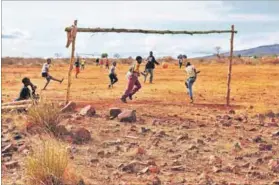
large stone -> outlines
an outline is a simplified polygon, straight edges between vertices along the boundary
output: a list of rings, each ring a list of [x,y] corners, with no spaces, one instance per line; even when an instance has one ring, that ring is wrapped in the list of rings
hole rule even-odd
[[[71,101],[69,103],[61,109],[61,112],[65,113],[66,112],[70,112],[74,111],[76,107],[76,103]]]
[[[91,135],[89,131],[87,129],[83,128],[77,128],[79,129],[74,129],[72,132],[72,134],[73,142],[77,144],[81,144],[85,142],[89,142],[87,141],[91,140]]]
[[[109,112],[110,119],[114,119],[115,118],[122,112],[121,109],[117,108],[111,108],[110,107]]]
[[[136,111],[134,110],[126,110],[124,111],[118,115],[118,118],[120,122],[136,122]]]
[[[87,105],[87,106],[81,109],[79,114],[83,116],[94,116],[96,113],[95,109],[90,105]]]

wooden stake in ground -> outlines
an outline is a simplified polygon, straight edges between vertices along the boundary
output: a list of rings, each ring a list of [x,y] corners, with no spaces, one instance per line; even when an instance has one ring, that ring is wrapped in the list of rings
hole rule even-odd
[[[73,38],[72,39],[72,46],[71,57],[69,66],[68,77],[67,95],[66,96],[66,105],[69,101],[70,94],[71,80],[71,74],[72,72],[74,59],[75,47],[76,34],[72,35]],[[77,20],[74,21],[74,26],[77,27]],[[67,42],[69,42],[68,40]]]
[[[229,65],[228,74],[227,89],[227,98],[226,96],[227,100],[226,105],[229,106],[230,102],[230,92],[231,88],[230,90],[231,74],[232,67],[233,53],[233,48],[234,34],[235,30],[234,32],[234,25],[232,25],[231,28],[232,29],[231,33],[230,48],[230,52]]]

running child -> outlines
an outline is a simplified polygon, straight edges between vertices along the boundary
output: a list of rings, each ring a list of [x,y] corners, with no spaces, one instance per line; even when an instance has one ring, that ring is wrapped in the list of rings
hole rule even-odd
[[[113,83],[114,84],[118,81],[117,74],[115,72],[116,66],[116,62],[114,61],[111,67],[109,72],[109,76],[111,83],[109,84],[109,88],[113,87]]]
[[[130,74],[129,71],[127,75],[128,79],[128,84],[127,88],[125,92],[121,98],[121,100],[123,103],[127,103],[126,99],[128,96],[130,100],[132,100],[132,96],[141,88],[141,85],[138,79],[139,75],[140,77],[140,72],[139,67],[140,69],[140,65],[142,62],[142,58],[141,56],[137,56],[136,59],[137,63],[132,66],[134,67],[130,68]]]
[[[61,83],[60,84],[63,82],[64,78],[63,78],[60,80],[57,79],[53,77],[49,74],[49,68],[51,63],[51,59],[47,59],[47,62],[43,64],[42,71],[42,77],[44,77],[47,81],[43,89],[44,90],[46,90],[46,88],[50,82],[50,80],[56,81]]]
[[[192,66],[190,62],[187,62],[185,70],[188,76],[188,77],[185,82],[185,84],[189,94],[191,100],[190,103],[193,103],[193,94],[192,87],[193,85],[196,80],[197,74],[201,71],[196,71],[195,67],[193,65]]]

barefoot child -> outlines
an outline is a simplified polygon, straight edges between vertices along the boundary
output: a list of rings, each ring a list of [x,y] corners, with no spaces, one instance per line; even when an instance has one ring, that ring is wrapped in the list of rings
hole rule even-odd
[[[114,61],[110,69],[109,76],[111,82],[109,86],[109,88],[113,87],[113,83],[114,84],[118,81],[117,74],[115,72],[116,66],[116,62]]]
[[[128,96],[130,100],[132,100],[132,96],[141,88],[141,85],[138,79],[139,75],[140,77],[140,72],[139,68],[141,63],[142,63],[142,58],[141,56],[137,56],[136,59],[137,63],[130,69],[130,74],[127,74],[128,80],[128,84],[127,88],[125,92],[121,98],[121,101],[125,103],[127,103],[126,99]]]
[[[42,89],[45,90],[48,85],[50,81],[50,80],[54,80],[55,81],[60,82],[60,84],[63,82],[64,78],[63,78],[60,80],[56,79],[51,76],[50,76],[49,72],[49,68],[51,63],[51,59],[47,59],[47,62],[43,64],[42,71],[42,77],[46,78],[47,82],[45,85],[46,86]]]

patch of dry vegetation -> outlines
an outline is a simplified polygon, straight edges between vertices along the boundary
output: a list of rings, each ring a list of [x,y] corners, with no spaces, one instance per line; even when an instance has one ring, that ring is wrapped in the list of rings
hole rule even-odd
[[[45,131],[52,133],[55,133],[57,125],[58,125],[61,120],[59,106],[53,103],[43,101],[33,106],[28,110],[27,117],[28,124],[27,127],[33,127],[33,126],[41,128]]]
[[[68,168],[69,164],[69,159],[67,151],[67,146],[53,139],[49,138],[47,140],[41,141],[32,147],[32,151],[33,150],[26,160],[26,173],[27,183],[30,185],[54,185],[73,184],[77,184],[78,180],[77,176]]]

